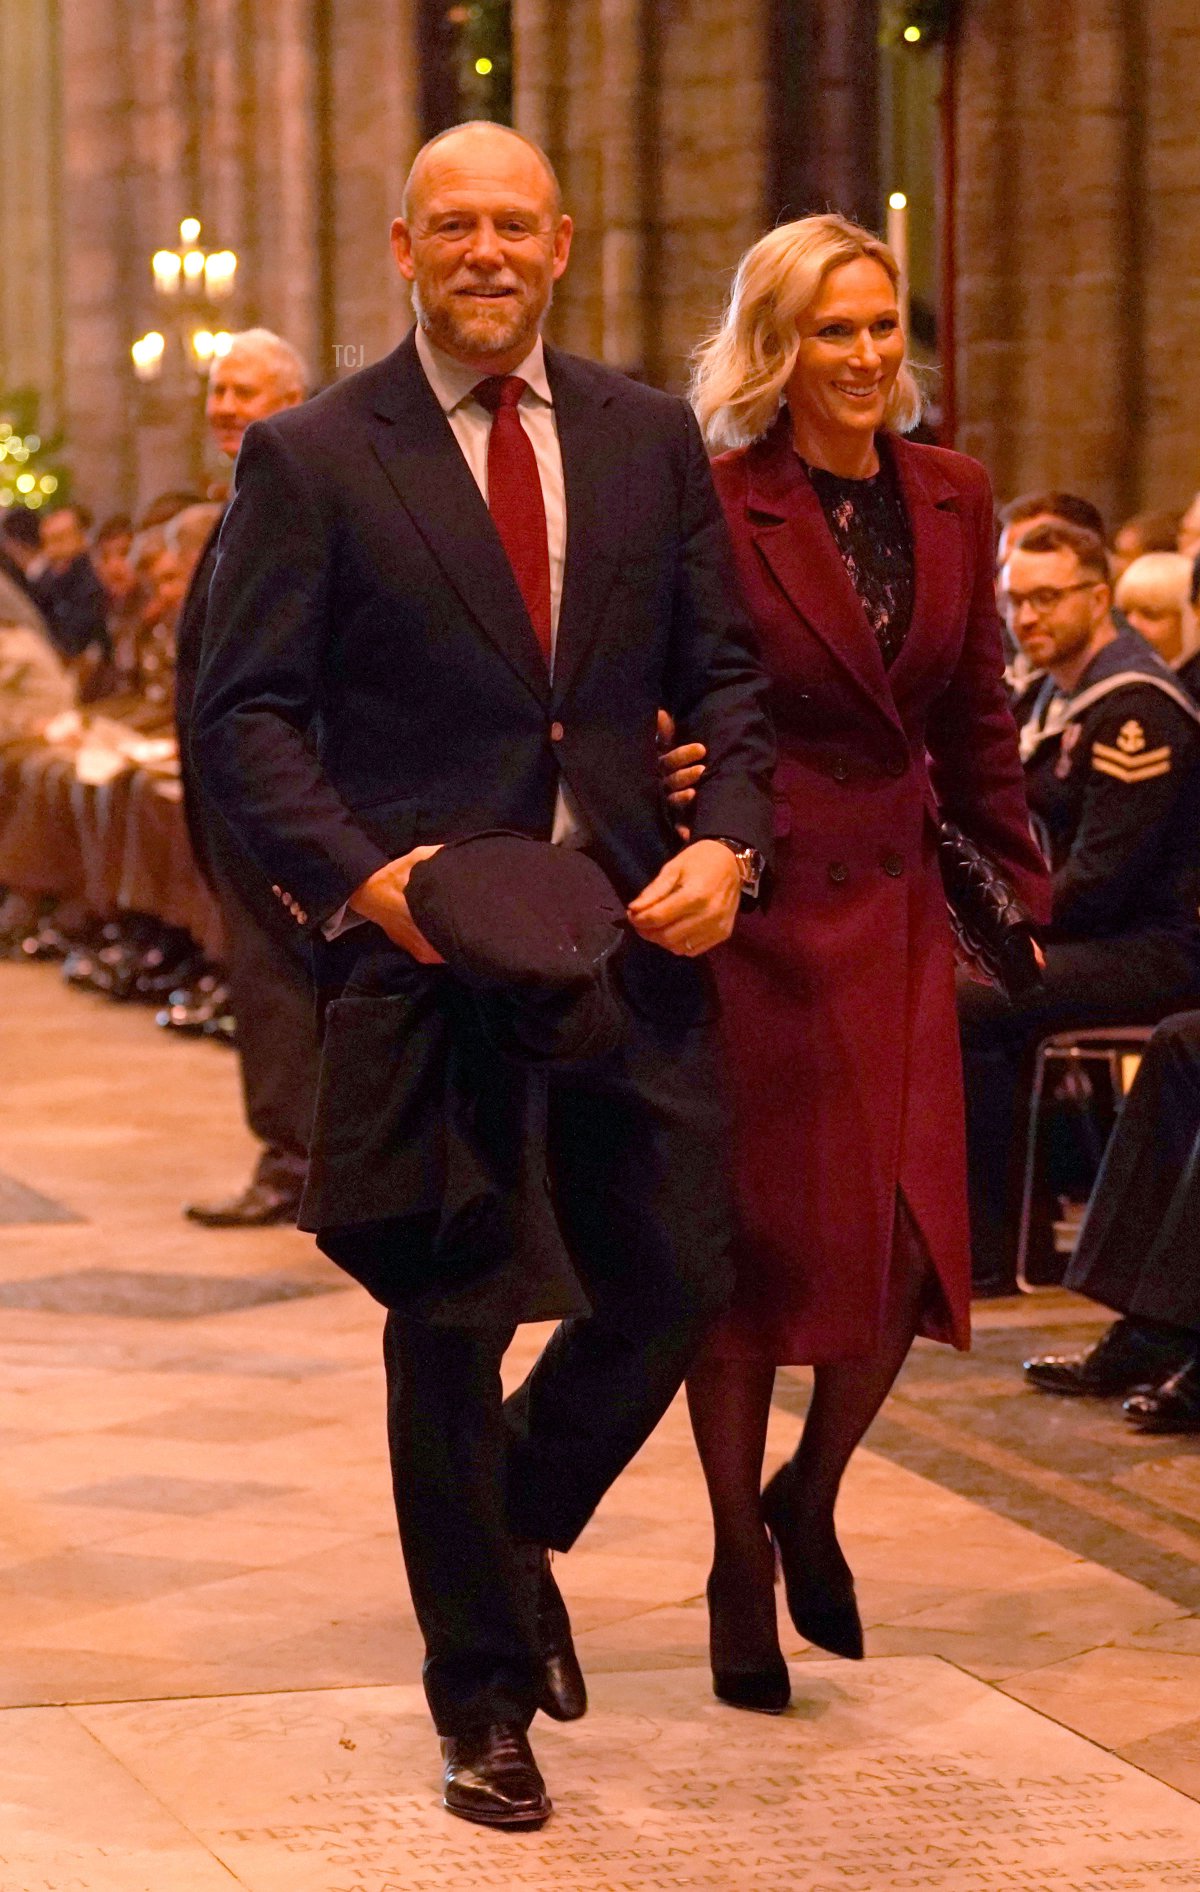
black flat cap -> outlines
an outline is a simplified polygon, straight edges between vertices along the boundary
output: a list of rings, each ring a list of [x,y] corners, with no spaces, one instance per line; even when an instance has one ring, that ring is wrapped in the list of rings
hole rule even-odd
[[[583,852],[507,832],[488,832],[446,845],[413,869],[406,893],[415,924],[445,960],[448,970],[473,991],[486,1035],[504,1055],[525,1062],[554,1062],[598,1056],[618,1042],[626,1022],[625,1008],[609,980],[609,965],[628,934],[625,906],[601,868]]]
[[[507,832],[489,832],[447,845],[413,869],[406,892],[415,923],[457,976],[480,991],[532,987],[549,993],[589,984],[626,937],[626,908],[603,871],[586,853]]]

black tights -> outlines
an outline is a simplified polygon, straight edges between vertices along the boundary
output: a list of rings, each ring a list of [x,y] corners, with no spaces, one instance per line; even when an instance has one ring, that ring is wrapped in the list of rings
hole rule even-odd
[[[692,1370],[686,1383],[691,1422],[708,1489],[714,1524],[714,1585],[735,1584],[744,1625],[757,1620],[759,1642],[774,1638],[773,1561],[760,1509],[762,1468],[775,1373],[772,1363],[705,1356]],[[897,1200],[897,1224],[879,1347],[872,1358],[815,1366],[812,1397],[789,1477],[795,1504],[805,1519],[815,1559],[840,1561],[834,1529],[834,1509],[844,1471],[900,1372],[916,1333],[924,1296],[933,1283],[931,1263],[903,1197]]]

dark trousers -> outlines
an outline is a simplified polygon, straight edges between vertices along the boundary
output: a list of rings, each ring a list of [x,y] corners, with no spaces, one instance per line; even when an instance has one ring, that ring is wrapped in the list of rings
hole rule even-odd
[[[1085,942],[1047,945],[1045,985],[1015,1006],[994,989],[964,977],[959,982],[959,1015],[965,1086],[973,1276],[977,1283],[1006,1283],[1014,1278],[1019,1219],[1019,1193],[1027,1130],[1032,1064],[1039,1042],[1061,1030],[1154,1023],[1200,999],[1200,956],[1193,938],[1164,932]]]
[[[300,1191],[303,1186],[315,1103],[319,1058],[313,980],[306,961],[307,941],[299,934],[294,945],[256,913],[218,849],[212,848],[208,863],[224,926],[246,1119],[263,1147],[254,1179],[272,1188]]]
[[[647,1438],[681,1384],[692,1357],[731,1292],[726,1117],[713,1034],[707,1025],[685,1030],[636,1018],[619,1052],[550,1079],[546,1165],[563,1238],[593,1307],[590,1315],[561,1323],[521,1388],[502,1403],[499,1364],[515,1330],[512,1322],[457,1327],[390,1313],[384,1330],[389,1432],[396,1510],[414,1607],[426,1642],[425,1687],[438,1732],[459,1734],[495,1721],[530,1721],[541,1681],[530,1590],[513,1539],[567,1550],[607,1489]]]
[[[1107,1149],[1065,1283],[1075,1290],[1136,1319],[1166,1323],[1200,1333],[1200,1010],[1166,1019],[1152,1037]]]

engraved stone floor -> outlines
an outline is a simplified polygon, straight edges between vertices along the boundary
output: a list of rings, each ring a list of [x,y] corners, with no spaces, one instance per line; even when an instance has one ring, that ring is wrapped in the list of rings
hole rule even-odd
[[[0,1259],[0,1892],[411,1892],[542,1886],[553,1892],[788,1886],[798,1892],[1147,1891],[1200,1885],[1200,1623],[1188,1585],[1199,1561],[1200,1457],[1182,1440],[1131,1450],[1111,1409],[1090,1409],[1087,1441],[1049,1449],[1055,1409],[1021,1392],[1014,1373],[1031,1330],[1091,1336],[1097,1311],[1061,1295],[984,1311],[981,1354],[959,1363],[922,1346],[849,1482],[841,1518],[868,1625],[869,1661],[858,1667],[806,1652],[785,1623],[796,1704],[774,1722],[721,1709],[708,1694],[702,1593],[708,1548],[703,1489],[678,1403],[558,1573],[571,1607],[594,1707],[583,1724],[534,1727],[557,1813],[542,1835],[488,1835],[450,1820],[436,1807],[437,1757],[417,1685],[419,1651],[390,1520],[376,1310],[292,1231],[215,1234],[184,1223],[179,1201],[240,1183],[251,1158],[237,1109],[235,1061],[215,1046],[163,1042],[146,1015],[66,992],[51,969],[0,965],[0,1171],[13,1182]],[[790,1450],[805,1389],[800,1373],[781,1380],[771,1457]],[[514,1347],[515,1374],[539,1339],[533,1330]]]

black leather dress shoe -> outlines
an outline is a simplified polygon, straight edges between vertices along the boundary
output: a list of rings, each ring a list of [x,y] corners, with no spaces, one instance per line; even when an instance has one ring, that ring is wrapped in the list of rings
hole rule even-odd
[[[157,1013],[155,1021],[161,1028],[178,1032],[186,1036],[201,1036],[212,1022],[230,1010],[230,990],[227,980],[219,976],[214,984],[203,978],[195,987],[177,989],[170,994],[168,1005]]]
[[[1200,1355],[1196,1355],[1156,1389],[1135,1393],[1124,1402],[1123,1410],[1134,1430],[1147,1433],[1188,1434],[1200,1433]]]
[[[588,1705],[586,1687],[574,1646],[570,1622],[565,1603],[551,1572],[549,1552],[536,1546],[539,1558],[537,1622],[545,1665],[544,1682],[537,1706],[550,1718],[564,1722],[584,1717]]]
[[[1115,1323],[1087,1353],[1073,1356],[1038,1356],[1023,1362],[1025,1382],[1040,1391],[1062,1396],[1108,1398],[1126,1394],[1141,1386],[1158,1386],[1188,1360],[1195,1351],[1195,1340],[1183,1333],[1178,1336],[1151,1334],[1132,1321],[1123,1318]]]
[[[532,1830],[542,1826],[553,1810],[525,1731],[519,1723],[494,1724],[472,1735],[441,1737],[444,1770],[443,1805],[458,1817],[483,1825]]]
[[[253,1228],[295,1223],[300,1201],[299,1191],[278,1189],[259,1182],[252,1182],[241,1194],[224,1202],[187,1204],[183,1212],[188,1219],[212,1228]]]

